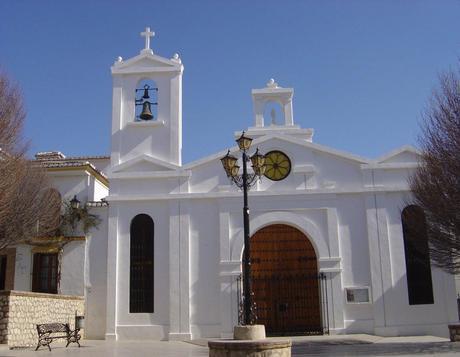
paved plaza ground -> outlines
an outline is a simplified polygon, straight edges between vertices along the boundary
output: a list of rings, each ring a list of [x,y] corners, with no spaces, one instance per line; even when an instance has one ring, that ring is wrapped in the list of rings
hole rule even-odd
[[[460,356],[460,343],[452,343],[446,339],[432,336],[402,337],[385,338],[368,335],[344,335],[336,336],[290,337],[293,342],[292,356],[411,356],[420,355],[449,357],[454,356]],[[0,348],[0,357],[15,356],[51,356],[58,357],[63,356],[70,357],[75,356],[96,357],[132,357],[149,356],[168,357],[172,356],[183,357],[199,357],[208,356],[207,340],[198,340],[189,342],[143,341],[128,341],[118,342],[83,340],[81,349],[74,344],[67,348],[60,342],[53,343],[51,352],[42,346],[36,353],[33,349],[25,349],[9,350],[5,347]]]

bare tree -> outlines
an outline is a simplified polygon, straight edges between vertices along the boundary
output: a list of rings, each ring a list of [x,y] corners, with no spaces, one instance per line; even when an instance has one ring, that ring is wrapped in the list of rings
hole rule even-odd
[[[4,152],[9,153],[10,155],[23,153],[25,150],[25,146],[22,142],[22,133],[25,116],[25,112],[20,91],[17,86],[13,85],[6,75],[6,74],[0,72],[0,149]]]
[[[422,134],[420,140],[422,151],[421,166],[409,180],[410,186],[414,195],[415,203],[425,211],[430,255],[432,262],[437,266],[450,273],[460,273],[460,66],[456,71],[452,70],[439,76],[439,86],[434,92],[426,110],[423,114]]]
[[[13,85],[5,74],[0,73],[0,249],[21,241],[25,241],[37,236],[51,234],[57,229],[59,222],[60,200],[53,192],[44,170],[39,166],[28,160],[25,156],[27,146],[24,142],[22,136],[25,114],[22,98],[17,86]]]

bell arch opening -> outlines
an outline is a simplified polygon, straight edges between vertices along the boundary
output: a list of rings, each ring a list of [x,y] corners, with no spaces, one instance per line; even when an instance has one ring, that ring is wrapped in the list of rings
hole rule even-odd
[[[273,224],[260,229],[252,235],[250,248],[251,266],[251,285],[256,309],[257,323],[264,324],[268,335],[287,335],[294,334],[307,335],[324,333],[327,322],[323,320],[324,310],[322,298],[325,287],[318,271],[318,260],[314,247],[307,236],[297,228],[284,224]]]
[[[142,79],[137,83],[135,91],[135,121],[141,121],[158,120],[158,87],[155,81],[151,79]]]
[[[263,116],[265,125],[284,125],[285,120],[284,119],[284,114],[282,106],[279,102],[271,100],[270,100],[265,103],[264,104],[264,111]]]

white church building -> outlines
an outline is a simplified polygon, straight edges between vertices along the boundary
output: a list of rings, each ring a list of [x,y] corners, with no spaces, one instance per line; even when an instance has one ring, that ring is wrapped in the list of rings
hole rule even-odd
[[[113,84],[111,147],[110,157],[67,158],[59,153],[43,153],[37,157],[48,169],[55,185],[63,197],[75,196],[103,220],[99,228],[63,247],[58,293],[85,296],[85,332],[88,338],[178,340],[207,337],[229,337],[238,322],[243,248],[242,193],[230,182],[220,162],[227,149],[190,163],[182,164],[182,79],[184,67],[178,54],[166,59],[150,50],[149,38],[152,34],[148,28],[144,33],[146,44],[137,56],[125,60],[119,57],[111,68]],[[252,277],[258,319],[271,335],[366,333],[387,336],[426,334],[448,336],[447,324],[458,320],[454,277],[429,265],[423,212],[411,204],[407,177],[419,164],[419,152],[407,145],[375,159],[367,159],[313,142],[313,130],[296,126],[293,108],[294,91],[271,80],[262,88],[252,90],[254,118],[245,133],[253,139],[250,155],[258,148],[271,166],[249,192]],[[24,245],[17,247],[13,289],[30,291],[33,248]],[[236,144],[229,153],[240,156]],[[276,116],[269,108],[279,108]],[[416,228],[408,222],[417,219]],[[235,140],[242,132],[234,132]]]

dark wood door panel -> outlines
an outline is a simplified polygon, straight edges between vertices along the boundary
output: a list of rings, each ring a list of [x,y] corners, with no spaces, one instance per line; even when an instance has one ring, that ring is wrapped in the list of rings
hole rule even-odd
[[[266,227],[257,232],[251,239],[251,274],[253,285],[254,298],[257,308],[258,323],[264,324],[268,334],[307,333],[318,333],[322,332],[321,323],[320,302],[318,272],[316,255],[313,247],[307,237],[297,229],[286,225],[277,224]]]

